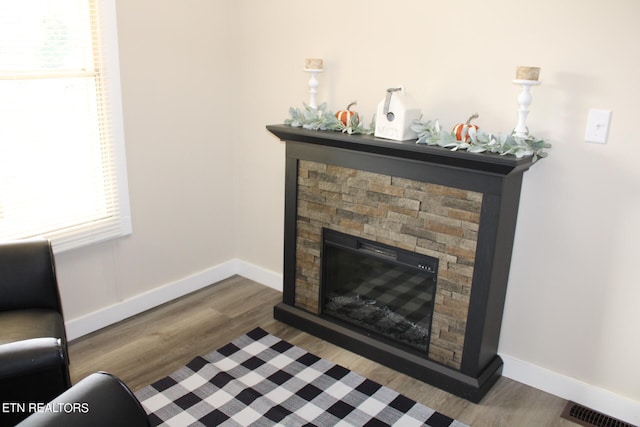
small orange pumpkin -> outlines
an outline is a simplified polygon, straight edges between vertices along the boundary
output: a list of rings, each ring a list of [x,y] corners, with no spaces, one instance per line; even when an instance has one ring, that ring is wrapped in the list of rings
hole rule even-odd
[[[346,110],[339,110],[335,115],[335,117],[343,123],[343,125],[348,126],[349,123],[353,117],[358,118],[359,118],[358,114],[355,112],[350,110],[350,108],[358,102],[354,101],[347,106]]]
[[[476,112],[463,124],[456,124],[454,127],[452,132],[454,133],[457,140],[459,141],[463,141],[463,133],[464,135],[464,141],[467,142],[471,139],[468,134],[470,128],[478,129],[478,126],[469,123],[472,121],[470,120],[477,119],[479,116]]]

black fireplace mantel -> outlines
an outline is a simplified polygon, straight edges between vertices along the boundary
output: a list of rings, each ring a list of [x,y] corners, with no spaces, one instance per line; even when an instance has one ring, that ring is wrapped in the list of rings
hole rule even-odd
[[[293,141],[360,152],[383,155],[430,163],[462,168],[481,172],[494,173],[502,175],[523,172],[533,164],[531,156],[520,158],[492,153],[471,153],[461,150],[455,151],[437,146],[416,143],[415,140],[403,141],[396,141],[375,137],[371,135],[349,134],[336,131],[318,131],[284,125],[269,125],[266,129],[284,141]]]
[[[284,267],[283,274],[283,301],[274,308],[274,317],[308,332],[409,375],[475,402],[481,399],[501,375],[503,363],[497,352],[518,210],[523,173],[534,163],[531,157],[518,158],[489,153],[472,153],[419,144],[414,141],[399,142],[363,135],[350,135],[340,132],[310,130],[283,125],[268,125],[267,130],[286,143]],[[471,292],[460,369],[455,369],[380,342],[366,334],[336,325],[320,315],[296,306],[296,258],[298,165],[301,160],[328,164],[483,193]]]

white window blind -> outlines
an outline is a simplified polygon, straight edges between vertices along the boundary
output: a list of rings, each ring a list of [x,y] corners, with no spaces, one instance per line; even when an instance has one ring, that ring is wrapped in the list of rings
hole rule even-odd
[[[120,102],[119,76],[115,27],[115,6],[112,0],[0,0],[0,240],[42,236],[50,238],[56,252],[131,233]]]

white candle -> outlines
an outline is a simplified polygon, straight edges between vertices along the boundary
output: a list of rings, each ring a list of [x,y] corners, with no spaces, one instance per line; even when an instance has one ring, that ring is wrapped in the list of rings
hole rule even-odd
[[[539,67],[518,66],[516,72],[516,80],[524,80],[537,81],[539,77],[540,69]]]
[[[309,58],[305,59],[305,69],[310,70],[319,70],[323,69],[323,59],[317,58]]]

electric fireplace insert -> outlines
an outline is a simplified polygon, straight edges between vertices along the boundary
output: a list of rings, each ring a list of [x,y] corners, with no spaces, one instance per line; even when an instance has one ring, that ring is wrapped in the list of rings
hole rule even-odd
[[[409,351],[426,356],[428,352],[435,291],[437,279],[438,259],[325,228],[323,232],[321,284],[322,296],[322,315],[340,323],[401,346]]]

